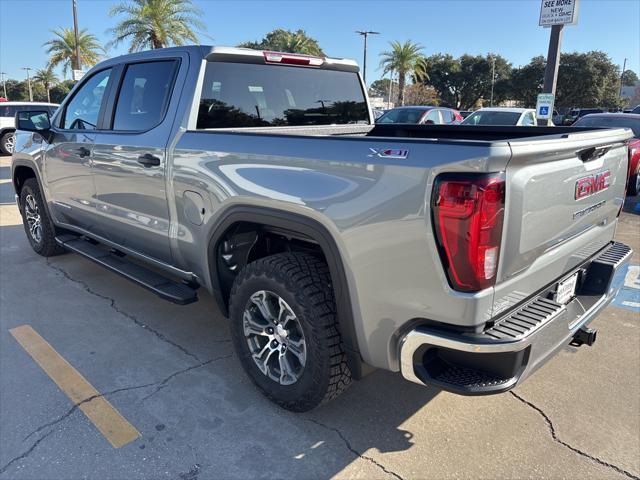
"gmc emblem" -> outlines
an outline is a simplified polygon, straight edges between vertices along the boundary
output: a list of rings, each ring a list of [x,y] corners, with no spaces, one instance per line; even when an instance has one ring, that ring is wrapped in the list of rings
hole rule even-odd
[[[598,192],[606,190],[610,185],[610,171],[606,169],[606,171],[590,175],[577,180],[575,190],[575,198],[576,200],[588,197]]]

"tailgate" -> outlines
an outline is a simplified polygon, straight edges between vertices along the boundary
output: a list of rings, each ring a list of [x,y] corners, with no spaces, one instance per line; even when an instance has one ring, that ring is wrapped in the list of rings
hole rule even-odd
[[[506,168],[507,182],[504,228],[497,284],[511,281],[513,287],[501,293],[531,294],[533,289],[540,288],[556,279],[612,240],[617,216],[624,198],[628,157],[626,140],[632,136],[629,130],[615,129],[560,135],[552,138],[542,137],[511,141],[512,157]],[[530,277],[525,284],[518,285],[511,280],[529,273]]]

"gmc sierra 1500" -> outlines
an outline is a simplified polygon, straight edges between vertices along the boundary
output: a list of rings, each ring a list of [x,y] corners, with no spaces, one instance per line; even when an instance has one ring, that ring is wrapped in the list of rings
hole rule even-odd
[[[75,87],[51,119],[46,111],[20,112],[11,174],[28,239],[36,253],[48,256],[67,250],[83,255],[171,301],[184,304],[196,301],[199,286],[210,292],[229,319],[236,352],[247,374],[267,396],[285,408],[302,412],[334,397],[372,367],[398,371],[410,381],[472,396],[510,390],[569,342],[592,344],[597,335],[586,326],[615,296],[626,269],[631,249],[612,240],[624,196],[630,131],[576,128],[374,125],[357,65],[353,61],[231,48],[193,46],[156,50],[110,59],[94,67]]]

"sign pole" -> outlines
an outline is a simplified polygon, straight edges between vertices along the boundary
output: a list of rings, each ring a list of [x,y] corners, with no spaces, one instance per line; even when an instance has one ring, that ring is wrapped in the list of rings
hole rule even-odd
[[[544,77],[543,93],[555,95],[557,80],[559,66],[561,42],[564,24],[551,26],[551,32],[548,52]],[[550,119],[538,119],[538,126],[546,126],[550,124]]]

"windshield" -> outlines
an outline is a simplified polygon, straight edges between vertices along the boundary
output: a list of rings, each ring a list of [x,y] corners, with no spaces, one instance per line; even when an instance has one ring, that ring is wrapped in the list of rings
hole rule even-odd
[[[485,111],[477,111],[466,118],[461,124],[466,125],[516,125],[521,115],[519,112]]]
[[[391,123],[400,123],[417,124],[420,120],[427,110],[423,109],[409,109],[406,108],[402,109],[394,109],[387,112],[375,122],[380,124]]]
[[[576,122],[573,126],[586,127],[630,128],[633,132],[635,137],[640,137],[640,120],[633,118],[626,118],[617,115],[610,117],[605,116],[589,117],[583,117]]]
[[[368,108],[358,75],[354,72],[274,65],[216,62],[208,62],[206,69],[200,103],[197,125],[198,129],[236,127],[293,126],[344,124],[369,124]]]

